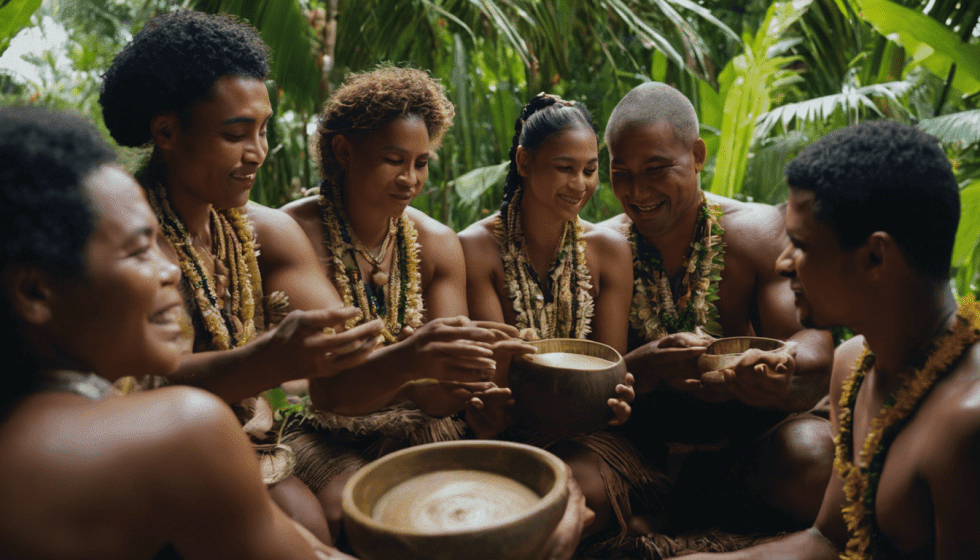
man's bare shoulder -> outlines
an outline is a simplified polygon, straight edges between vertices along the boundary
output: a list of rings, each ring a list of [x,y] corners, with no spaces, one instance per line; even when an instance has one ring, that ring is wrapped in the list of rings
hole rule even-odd
[[[598,224],[594,224],[581,220],[583,228],[583,237],[589,247],[593,247],[602,253],[614,253],[618,255],[627,254],[631,255],[632,251],[628,239],[622,229],[600,225],[605,222]]]
[[[230,435],[242,437],[233,413],[218,397],[198,389],[175,387],[119,398],[111,398],[95,402],[65,393],[40,393],[26,398],[0,426],[0,446],[5,466],[0,476],[0,496],[5,512],[20,512],[14,516],[0,515],[4,545],[21,546],[13,537],[36,535],[40,527],[55,528],[52,535],[75,547],[75,553],[62,556],[70,559],[95,556],[116,557],[119,550],[128,550],[131,558],[134,550],[145,550],[150,556],[166,541],[165,526],[177,512],[173,506],[182,493],[205,490],[210,482],[221,476],[223,455]],[[110,545],[93,535],[115,536]],[[59,557],[58,549],[52,549],[52,557]]]
[[[625,234],[626,230],[630,226],[631,222],[629,218],[625,213],[622,213],[594,225],[601,227],[611,229]]]
[[[314,195],[298,199],[288,203],[280,208],[281,211],[288,215],[306,229],[309,224],[319,224],[321,219],[320,209],[318,199],[318,195]]]
[[[785,216],[779,207],[753,202],[744,202],[707,193],[708,201],[721,206],[723,213],[721,224],[725,231],[725,240],[727,245],[741,246],[751,248],[761,242],[768,244],[775,240],[782,240],[785,234]]]
[[[930,432],[935,434],[934,446],[936,450],[952,450],[970,447],[974,450],[973,459],[980,459],[980,390],[980,343],[975,343],[959,362],[951,374],[937,385],[920,408],[918,422],[927,422],[930,428]],[[980,470],[980,462],[976,466]]]
[[[422,211],[413,207],[407,207],[405,213],[415,226],[419,236],[419,241],[424,248],[427,241],[431,242],[444,241],[450,241],[457,238],[457,235],[453,229],[428,215]]]
[[[288,214],[284,210],[267,207],[251,201],[246,207],[249,219],[253,226],[257,243],[260,250],[259,256],[263,264],[267,265],[285,261],[292,261],[297,252],[297,247],[310,243],[310,237],[300,225],[295,218]]]
[[[840,400],[843,385],[853,372],[857,361],[865,349],[865,341],[864,337],[860,335],[856,335],[840,344],[835,350],[831,378],[830,389],[831,405],[836,408]]]

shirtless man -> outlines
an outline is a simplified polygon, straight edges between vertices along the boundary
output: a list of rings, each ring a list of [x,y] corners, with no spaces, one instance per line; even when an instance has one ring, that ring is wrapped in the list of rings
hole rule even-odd
[[[809,525],[815,516],[831,469],[832,447],[830,425],[820,417],[789,415],[811,409],[827,392],[832,346],[828,333],[803,329],[795,315],[788,280],[775,274],[774,263],[787,243],[778,209],[702,193],[697,179],[707,157],[694,108],[680,92],[665,84],[647,83],[629,92],[612,112],[604,134],[610,155],[611,185],[626,212],[602,223],[629,234],[634,247],[634,294],[627,366],[636,377],[637,402],[626,431],[657,465],[676,478],[667,532],[720,527],[735,531],[778,530]],[[735,369],[723,371],[724,377],[703,376],[696,362],[709,340],[704,331],[717,336],[756,335],[796,342],[795,352],[762,354],[752,350]]]
[[[3,275],[2,353],[6,370],[0,381],[0,461],[0,557],[24,559],[147,559],[164,550],[188,560],[217,558],[282,559],[347,558],[312,538],[273,504],[262,482],[256,460],[232,411],[221,400],[199,389],[174,387],[113,399],[110,382],[131,374],[165,375],[177,365],[180,349],[178,268],[166,260],[157,243],[158,224],[137,183],[114,163],[114,155],[90,125],[76,118],[28,108],[0,108],[0,265]]]
[[[863,558],[975,558],[980,537],[980,380],[980,307],[970,295],[957,306],[948,278],[952,249],[960,214],[959,191],[949,162],[935,138],[902,124],[872,121],[831,133],[806,149],[785,170],[790,190],[786,227],[793,245],[779,257],[778,272],[791,279],[799,315],[804,324],[820,327],[846,326],[858,334],[836,350],[831,385],[832,422],[838,435],[837,464],[814,527],[760,547],[744,550],[727,558],[791,558],[810,559]],[[863,506],[856,503],[869,488]]]

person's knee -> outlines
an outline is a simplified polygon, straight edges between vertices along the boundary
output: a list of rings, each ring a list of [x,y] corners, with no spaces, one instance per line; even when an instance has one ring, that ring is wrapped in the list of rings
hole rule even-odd
[[[769,481],[763,498],[771,507],[787,516],[799,527],[808,526],[816,517],[832,472],[834,454],[833,435],[830,423],[820,418],[804,418],[787,422],[776,430],[765,455],[767,464],[762,466],[763,476]]]
[[[324,543],[332,545],[332,538],[323,509],[319,501],[312,491],[295,475],[291,475],[268,489],[269,494],[278,506],[292,519],[303,526]]]
[[[606,483],[602,478],[600,461],[603,461],[597,454],[577,446],[570,445],[551,449],[555,454],[568,464],[576,481],[586,499],[586,504],[595,514],[595,520],[583,530],[583,536],[591,535],[606,527],[611,521],[613,516],[612,505],[609,500],[606,488]]]
[[[347,482],[357,469],[349,469],[330,479],[320,490],[316,492],[316,496],[322,508],[325,515],[330,534],[336,537],[339,533],[342,516],[342,492]]]

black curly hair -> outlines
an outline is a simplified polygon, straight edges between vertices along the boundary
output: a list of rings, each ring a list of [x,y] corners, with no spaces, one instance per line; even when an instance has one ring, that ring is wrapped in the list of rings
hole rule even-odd
[[[176,112],[185,126],[189,123],[190,109],[197,103],[208,98],[215,82],[224,76],[238,76],[263,80],[269,75],[268,48],[254,28],[227,15],[211,15],[189,10],[177,10],[149,21],[124,49],[117,54],[112,64],[103,76],[100,98],[106,125],[113,137],[121,146],[140,147],[151,141],[150,121],[153,117],[163,113]]]
[[[532,153],[546,140],[564,131],[582,127],[586,127],[593,131],[598,141],[598,134],[590,113],[583,104],[572,101],[566,101],[555,95],[540,93],[529,101],[523,108],[514,126],[515,132],[509,153],[510,165],[503,191],[503,198],[500,209],[500,216],[506,220],[508,208],[518,189],[522,184],[522,178],[518,171],[516,159],[517,147],[520,146]]]
[[[115,153],[105,143],[91,124],[81,118],[34,107],[0,107],[0,244],[0,270],[7,271],[16,266],[32,266],[63,278],[81,277],[85,272],[84,248],[95,226],[95,217],[85,185],[86,179],[104,165],[115,161]],[[20,339],[18,323],[6,296],[0,299],[0,359],[4,364],[4,374],[0,375],[0,415],[28,390],[31,379],[27,374],[36,368],[34,357]]]
[[[372,134],[388,123],[400,118],[415,116],[421,118],[425,123],[430,141],[434,146],[439,143],[452,123],[455,113],[454,105],[448,100],[443,85],[423,70],[383,65],[371,71],[350,74],[328,100],[319,118],[316,141],[321,176],[329,185],[340,181],[341,169],[332,148],[334,136],[342,135],[355,142]]]
[[[848,251],[863,245],[874,231],[885,231],[893,237],[911,267],[924,276],[935,279],[948,279],[952,252],[960,215],[959,189],[948,160],[936,138],[915,128],[892,121],[870,121],[832,132],[806,148],[787,166],[785,174],[791,190],[812,191],[815,195],[814,216],[832,229],[841,248]]]

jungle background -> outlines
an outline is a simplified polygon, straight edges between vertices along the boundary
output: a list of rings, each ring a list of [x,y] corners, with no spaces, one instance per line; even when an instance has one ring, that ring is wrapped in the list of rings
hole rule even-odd
[[[251,198],[275,207],[302,195],[319,182],[309,148],[319,108],[348,72],[372,68],[384,61],[426,69],[445,84],[458,114],[431,166],[428,184],[414,205],[457,230],[494,211],[499,204],[514,122],[525,101],[542,90],[587,104],[601,130],[617,101],[635,85],[650,80],[669,82],[689,96],[698,110],[710,160],[701,178],[704,189],[731,197],[775,204],[785,199],[784,166],[804,147],[830,131],[864,120],[885,118],[915,124],[939,138],[952,161],[961,189],[963,207],[950,278],[960,295],[980,290],[980,0],[179,0],[0,0],[0,105],[27,103],[80,111],[104,129],[98,99],[100,77],[118,50],[154,15],[179,7],[234,14],[255,25],[272,49],[273,70],[269,88],[276,115],[269,130],[270,151]],[[608,157],[600,146],[600,187],[582,216],[596,222],[622,211],[608,187]],[[137,166],[141,152],[119,149],[125,163]]]

